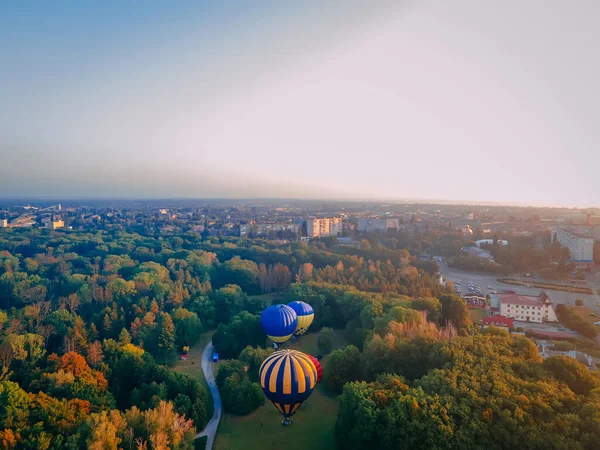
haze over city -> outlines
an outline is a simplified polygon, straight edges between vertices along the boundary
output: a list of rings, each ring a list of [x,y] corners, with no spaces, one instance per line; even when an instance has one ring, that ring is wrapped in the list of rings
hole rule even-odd
[[[600,186],[595,177],[600,131],[598,127],[600,31],[597,26],[600,3],[593,1],[564,2],[535,0],[501,2],[427,0],[398,2],[252,2],[196,2],[124,4],[120,2],[17,3],[0,5],[0,157],[0,197],[251,198],[427,199],[586,207],[600,205]]]
[[[509,449],[599,450],[600,437],[600,183],[597,178],[600,143],[600,0],[358,0],[44,1],[0,2],[0,450],[143,450],[486,450]]]

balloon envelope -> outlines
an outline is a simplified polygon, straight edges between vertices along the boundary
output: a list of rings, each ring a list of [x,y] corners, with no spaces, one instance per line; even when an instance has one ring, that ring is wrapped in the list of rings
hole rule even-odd
[[[261,386],[265,395],[286,419],[290,418],[304,401],[310,396],[317,382],[317,370],[309,356],[299,351],[286,349],[273,353],[264,361],[259,370],[259,377]]]
[[[311,305],[301,301],[294,301],[287,305],[295,311],[298,318],[298,324],[294,334],[298,336],[304,334],[307,330],[313,321],[314,317],[314,311]]]
[[[282,343],[288,340],[293,334],[297,327],[298,320],[295,311],[291,308],[283,304],[271,305],[263,311],[260,318],[260,322],[268,337],[275,343]]]
[[[323,370],[321,365],[317,358],[314,357],[314,356],[307,354],[307,355],[311,360],[315,366],[317,373],[317,382],[320,382],[322,377],[322,372]]]

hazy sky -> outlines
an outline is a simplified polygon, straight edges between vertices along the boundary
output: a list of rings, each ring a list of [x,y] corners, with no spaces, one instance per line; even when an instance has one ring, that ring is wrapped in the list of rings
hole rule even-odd
[[[238,197],[409,198],[467,200],[574,206],[600,206],[600,12],[599,0],[517,0],[305,1],[84,2],[78,1],[1,2],[0,7],[0,197]]]

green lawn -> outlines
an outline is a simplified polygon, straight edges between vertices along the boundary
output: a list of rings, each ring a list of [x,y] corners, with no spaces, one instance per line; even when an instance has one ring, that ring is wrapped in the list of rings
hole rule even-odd
[[[201,335],[201,336],[197,343],[192,346],[188,352],[187,360],[178,360],[172,368],[178,372],[190,375],[198,379],[205,390],[207,394],[207,407],[208,417],[212,417],[213,411],[213,399],[204,376],[201,365],[201,358],[202,352],[206,345],[211,339],[215,331],[209,331]]]
[[[215,443],[215,450],[229,450],[246,449],[251,450],[285,448],[289,450],[324,450],[334,448],[334,435],[333,431],[338,412],[338,401],[336,397],[329,395],[323,385],[319,384],[310,397],[300,408],[294,418],[291,426],[285,427],[281,425],[283,418],[267,399],[264,405],[249,415],[242,417],[236,417],[225,413],[222,418]],[[283,348],[294,348],[313,355],[318,354],[317,345],[318,333],[310,333],[303,336],[294,344],[287,342]],[[334,349],[343,347],[347,344],[342,331],[337,331],[333,344]],[[327,357],[323,357],[321,364],[326,365]]]
[[[478,309],[469,309],[469,314],[473,323],[478,325],[481,324],[482,319],[487,316],[487,314],[486,310]]]

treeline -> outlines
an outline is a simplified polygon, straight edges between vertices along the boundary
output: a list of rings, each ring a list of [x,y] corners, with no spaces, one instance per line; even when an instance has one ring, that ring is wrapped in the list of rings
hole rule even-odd
[[[482,271],[506,275],[517,273],[535,273],[548,280],[569,278],[575,269],[575,264],[571,261],[568,249],[556,243],[552,244],[548,241],[543,241],[544,245],[541,249],[534,238],[517,238],[510,241],[508,246],[482,244],[481,248],[490,252],[494,259],[493,261],[467,254],[461,254],[452,260],[451,265],[462,269]]]
[[[17,449],[82,448],[192,448],[193,433],[208,421],[207,394],[195,379],[175,372],[168,367],[184,345],[192,345],[204,331],[216,329],[212,343],[230,361],[223,364],[217,378],[226,411],[245,415],[265,402],[255,376],[270,350],[258,317],[270,301],[253,294],[278,291],[282,302],[301,300],[311,304],[316,314],[311,330],[322,330],[318,345],[324,355],[331,350],[331,328],[343,331],[350,346],[331,352],[324,366],[324,382],[332,393],[341,393],[336,435],[339,448],[504,448],[530,442],[532,448],[593,448],[600,435],[599,380],[577,361],[552,357],[542,363],[532,342],[492,329],[483,334],[472,325],[465,302],[444,290],[431,276],[432,266],[419,264],[389,235],[361,250],[294,243],[278,246],[265,240],[204,238],[192,232],[179,236],[144,236],[123,231],[84,233],[41,230],[10,230],[0,234],[0,386],[0,446]]]
[[[426,272],[410,266],[410,255],[404,249],[372,251],[373,260],[354,255],[342,255],[313,246],[298,243],[279,248],[267,241],[252,241],[245,239],[203,239],[193,232],[179,236],[145,236],[121,230],[91,233],[39,230],[5,230],[0,236],[0,373],[1,383],[15,383],[28,396],[40,392],[56,400],[89,402],[89,413],[115,417],[135,408],[145,411],[158,407],[161,401],[200,430],[208,419],[207,394],[197,382],[168,368],[184,345],[192,345],[205,330],[217,328],[215,340],[227,356],[238,357],[247,344],[264,347],[265,340],[257,318],[267,303],[250,295],[265,292],[285,292],[293,299],[296,285],[307,285],[303,289],[327,282],[326,302],[318,307],[318,326],[347,326],[341,311],[347,306],[331,298],[350,289],[357,296],[363,295],[355,288],[373,292],[365,295],[400,300],[400,294],[431,296],[441,288]],[[48,421],[36,428],[31,421],[36,414],[30,405],[15,406],[9,398],[3,406],[21,411],[22,425],[13,427],[11,419],[0,417],[0,430],[12,430],[12,447],[26,448],[27,443],[45,439],[50,447],[68,445],[91,445],[84,430],[89,426],[90,414],[72,414],[68,431],[59,433]],[[252,394],[247,381],[241,375],[229,381],[231,395]],[[353,322],[348,329],[358,343],[363,330]],[[78,364],[59,364],[66,355]],[[77,379],[81,373],[88,373],[88,383]],[[147,443],[149,436],[135,435]]]

